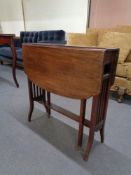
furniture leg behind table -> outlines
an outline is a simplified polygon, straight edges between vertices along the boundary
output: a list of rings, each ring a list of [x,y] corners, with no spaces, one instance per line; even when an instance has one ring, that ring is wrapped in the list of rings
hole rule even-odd
[[[16,76],[16,60],[17,56],[16,55],[16,51],[15,47],[14,42],[15,35],[13,34],[0,34],[0,45],[6,45],[9,47],[5,47],[3,48],[11,49],[12,59],[12,73],[14,81],[17,87],[19,87],[19,86]],[[3,59],[1,63],[3,64]],[[2,50],[2,47],[1,48]]]
[[[29,123],[31,120],[32,114],[34,107],[34,103],[35,101],[40,103],[44,105],[46,109],[46,111],[50,116],[50,111],[48,107],[47,109],[45,102],[46,104],[46,91],[39,87],[31,81],[28,79],[28,83],[29,99],[30,105],[29,109],[28,118]],[[48,96],[48,100],[50,100],[49,98],[49,94]]]
[[[13,57],[12,64],[12,73],[14,81],[17,87],[19,87],[19,86],[16,76],[16,58],[17,58],[16,54],[16,50],[14,45],[14,41],[13,43],[11,43],[12,57]]]

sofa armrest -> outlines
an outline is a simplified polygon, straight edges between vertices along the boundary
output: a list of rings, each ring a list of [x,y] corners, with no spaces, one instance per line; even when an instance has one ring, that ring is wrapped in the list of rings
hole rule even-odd
[[[131,62],[131,50],[130,50],[126,60],[126,62]]]

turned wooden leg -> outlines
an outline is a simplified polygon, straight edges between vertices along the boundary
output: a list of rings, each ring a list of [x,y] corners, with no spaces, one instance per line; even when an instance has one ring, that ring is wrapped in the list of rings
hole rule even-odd
[[[124,95],[126,91],[126,88],[122,87],[119,87],[118,92],[118,97],[117,101],[120,103],[122,103],[124,98]]]
[[[78,137],[78,145],[77,143],[78,148],[81,147],[83,138],[83,134],[84,122],[85,117],[86,103],[86,99],[82,99],[81,101],[80,110],[80,119],[79,124]]]
[[[29,79],[28,81],[28,85],[29,97],[30,107],[29,108],[28,119],[29,123],[31,120],[32,114],[34,107],[33,95],[32,88],[32,83]]]

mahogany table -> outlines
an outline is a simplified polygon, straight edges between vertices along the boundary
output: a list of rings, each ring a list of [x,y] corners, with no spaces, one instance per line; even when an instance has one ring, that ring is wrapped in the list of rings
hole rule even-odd
[[[119,49],[112,49],[89,47],[82,47],[54,45],[32,44],[23,44],[23,52],[24,70],[27,75],[28,79],[30,102],[30,108],[28,118],[29,122],[31,119],[31,117],[34,106],[34,101],[36,101],[44,104],[47,112],[50,116],[51,109],[52,109],[74,120],[79,123],[78,136],[78,147],[82,146],[83,130],[83,126],[89,127],[89,135],[87,144],[83,159],[87,160],[93,143],[95,131],[100,131],[101,141],[102,143],[104,140],[104,129],[106,117],[108,103],[109,89],[113,85],[114,81],[117,62],[118,59]],[[63,96],[75,99],[81,99],[80,110],[80,115],[77,115],[60,107],[56,105],[51,103],[50,92]],[[91,113],[90,120],[85,119],[86,100],[90,97],[93,97]]]
[[[14,42],[15,34],[0,34],[0,45],[7,45],[11,48],[12,56],[12,73],[14,81],[17,87],[19,87],[18,80],[17,82],[16,75],[16,50],[14,44]]]

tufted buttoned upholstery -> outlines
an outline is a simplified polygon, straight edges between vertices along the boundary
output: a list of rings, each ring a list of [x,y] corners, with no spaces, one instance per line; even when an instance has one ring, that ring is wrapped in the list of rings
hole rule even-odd
[[[16,61],[17,63],[17,64],[21,65],[23,64],[22,53],[22,44],[25,43],[49,43],[64,44],[66,43],[65,36],[65,32],[62,30],[51,30],[47,31],[21,31],[20,34],[20,38],[15,38],[14,41],[13,46],[14,54],[17,57],[13,56],[12,51],[10,47],[5,45],[0,46],[0,61],[3,62],[5,60],[10,61],[15,64],[15,65],[12,66],[12,71],[14,79],[15,82],[18,87],[18,83],[16,79],[15,69],[16,69]]]
[[[30,31],[24,32],[26,31],[21,31],[20,34],[20,42],[23,43],[36,43],[37,42],[38,32],[34,31]]]
[[[37,41],[39,43],[59,43],[63,44],[66,43],[65,38],[65,32],[62,30],[50,30],[46,31],[42,31],[38,32],[38,36]]]
[[[20,34],[20,39],[21,40],[17,39],[14,41],[15,43],[17,59],[17,63],[19,63],[21,64],[23,60],[22,59],[22,43],[49,43],[64,44],[66,43],[65,36],[65,31],[61,30],[48,30],[46,31],[21,31]],[[9,47],[5,47],[3,45],[0,49],[0,57],[3,59],[7,58],[8,59],[12,59],[12,55],[11,50]]]

